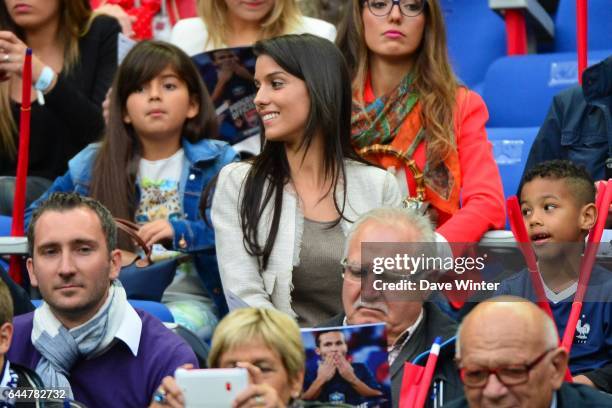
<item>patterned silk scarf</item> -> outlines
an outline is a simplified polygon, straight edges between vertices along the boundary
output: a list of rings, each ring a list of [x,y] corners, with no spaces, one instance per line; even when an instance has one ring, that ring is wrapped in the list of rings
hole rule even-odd
[[[412,87],[412,77],[409,73],[395,89],[364,106],[354,94],[352,113],[352,143],[356,150],[375,144],[387,144],[411,157],[421,143],[425,143],[426,158],[432,156],[428,150],[427,135],[421,121],[421,108],[418,95]],[[419,169],[423,172],[426,191],[425,199],[438,209],[449,214],[455,213],[459,208],[459,196],[461,183],[460,176],[461,175],[458,154],[456,148],[444,160],[434,164],[426,159],[424,169]],[[404,163],[399,159],[393,157],[380,155],[368,157],[369,161],[387,168],[394,166],[398,171],[404,167]],[[369,79],[366,84],[366,89],[370,86]]]
[[[367,106],[363,106],[358,102],[354,100],[352,110],[352,143],[357,149],[376,144],[388,144],[394,139],[403,123],[405,119],[411,112],[418,101],[418,96],[412,88],[412,79],[411,75],[407,75],[400,83],[398,87],[390,93],[379,98]]]

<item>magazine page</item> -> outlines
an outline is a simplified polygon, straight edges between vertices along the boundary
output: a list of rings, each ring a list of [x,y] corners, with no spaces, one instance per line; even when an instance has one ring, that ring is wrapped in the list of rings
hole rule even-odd
[[[221,139],[233,145],[240,143],[248,139],[256,138],[257,143],[246,143],[254,148],[244,150],[257,155],[259,148],[260,123],[253,100],[257,90],[254,84],[253,78],[256,58],[253,53],[252,47],[238,47],[219,49],[199,54],[192,57],[212,98],[219,119]]]
[[[333,404],[348,404],[360,407],[391,407],[390,381],[385,324],[375,324],[307,329],[301,329],[306,353],[306,371],[302,398],[306,401],[316,401]]]

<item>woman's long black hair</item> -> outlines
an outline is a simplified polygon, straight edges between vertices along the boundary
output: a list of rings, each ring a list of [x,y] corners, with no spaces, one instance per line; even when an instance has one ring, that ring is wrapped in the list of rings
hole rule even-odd
[[[310,111],[304,131],[303,145],[305,154],[310,147],[316,134],[320,132],[323,138],[324,148],[323,162],[325,178],[332,181],[330,189],[327,193],[332,192],[336,209],[341,216],[335,225],[343,218],[347,192],[344,187],[342,202],[338,203],[336,193],[339,182],[346,180],[345,159],[351,159],[364,162],[354,151],[350,143],[351,125],[351,81],[345,60],[338,48],[328,40],[308,34],[288,35],[258,42],[254,45],[254,51],[257,56],[265,55],[270,57],[287,72],[305,82],[310,98]],[[251,167],[246,178],[240,206],[240,215],[244,247],[251,256],[256,256],[261,270],[265,270],[277,236],[281,214],[284,187],[290,180],[290,169],[283,142],[265,141],[264,129],[262,125],[262,149],[260,154],[250,159]],[[269,234],[263,246],[257,239],[260,226],[259,222],[266,207],[271,200],[275,200]]]

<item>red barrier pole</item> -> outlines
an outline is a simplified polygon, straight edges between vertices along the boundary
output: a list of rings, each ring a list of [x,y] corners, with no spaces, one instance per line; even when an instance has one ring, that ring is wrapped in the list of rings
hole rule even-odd
[[[612,201],[612,179],[607,182],[602,195],[601,188],[599,195],[603,196],[601,200],[597,197],[598,207],[598,217],[596,223],[590,232],[584,255],[581,262],[577,289],[562,341],[562,346],[567,350],[568,354],[571,352],[577,322],[579,318],[583,302],[595,262],[597,251],[605,225],[609,206]]]
[[[527,54],[527,35],[525,17],[523,11],[519,10],[508,9],[505,13],[505,18],[507,38],[507,55],[523,55]]]
[[[24,218],[25,208],[26,186],[29,157],[30,127],[31,105],[32,71],[31,62],[32,54],[32,50],[28,48],[26,52],[22,74],[22,99],[20,117],[20,127],[18,156],[12,217],[11,236],[15,236],[19,237],[24,236]],[[21,267],[21,257],[17,255],[10,256],[9,273],[12,279],[19,284],[23,284],[23,279]]]
[[[587,13],[588,15],[587,6],[587,0],[577,0],[576,8],[577,28],[577,42],[578,64],[578,80],[582,85],[582,74],[587,66]]]

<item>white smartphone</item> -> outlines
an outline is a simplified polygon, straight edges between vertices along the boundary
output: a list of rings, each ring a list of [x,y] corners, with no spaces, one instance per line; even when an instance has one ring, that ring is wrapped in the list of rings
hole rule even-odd
[[[180,368],[175,371],[175,379],[184,396],[185,404],[185,408],[225,408],[230,407],[236,396],[248,386],[248,373],[246,369],[241,368],[219,369],[192,369],[188,370]]]

